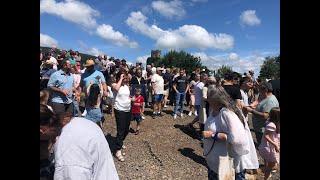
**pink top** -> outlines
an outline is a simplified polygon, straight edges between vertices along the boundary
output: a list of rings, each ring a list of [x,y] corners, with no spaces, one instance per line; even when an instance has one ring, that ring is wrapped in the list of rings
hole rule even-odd
[[[81,74],[73,74],[74,80],[74,87],[77,88],[80,84],[81,78]]]
[[[267,121],[266,123],[265,130],[266,131],[267,131],[271,132],[271,136],[270,136],[272,140],[280,145],[280,133],[279,135],[276,131],[276,125],[272,122]],[[270,143],[263,137],[260,145],[261,148],[265,147],[274,148],[274,146]]]
[[[262,157],[263,158],[269,162],[279,162],[279,153],[276,152],[275,149],[274,145],[273,145],[267,141],[265,137],[263,135],[259,149],[260,154]],[[265,128],[265,132],[267,131],[271,132],[270,137],[274,142],[280,146],[280,134],[276,132],[276,125],[272,122],[267,121],[266,124]]]

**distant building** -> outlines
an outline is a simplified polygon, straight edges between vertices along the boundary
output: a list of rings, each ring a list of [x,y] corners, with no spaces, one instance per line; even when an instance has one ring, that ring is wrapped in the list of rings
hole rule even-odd
[[[151,50],[151,57],[154,58],[160,58],[161,54],[161,50]]]

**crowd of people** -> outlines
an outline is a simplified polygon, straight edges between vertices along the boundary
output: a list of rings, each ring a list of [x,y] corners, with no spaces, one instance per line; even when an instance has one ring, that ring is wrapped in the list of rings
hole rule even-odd
[[[129,66],[125,60],[109,58],[105,55],[100,55],[95,59],[82,60],[79,52],[70,50],[57,53],[56,49],[52,49],[49,53],[40,52],[40,176],[49,178],[62,179],[118,179],[117,173],[109,146],[102,129],[105,118],[104,114],[109,113],[115,118],[117,131],[114,156],[121,162],[125,161],[123,149],[127,148],[123,144],[129,132],[131,121],[135,121],[137,125],[132,125],[135,135],[139,135],[141,124],[146,117],[144,108],[150,108],[152,112],[151,118],[160,120],[163,115],[163,110],[173,105],[172,119],[177,121],[178,117],[191,116],[195,118],[185,126],[195,131],[194,123],[199,123],[200,129],[199,137],[203,140],[204,155],[208,165],[208,179],[218,179],[222,174],[220,170],[221,162],[220,158],[225,156],[232,157],[235,171],[235,179],[245,179],[246,171],[259,169],[259,164],[256,149],[260,153],[265,165],[265,179],[268,179],[279,164],[280,140],[280,112],[279,103],[272,87],[271,83],[254,78],[254,73],[250,71],[239,77],[237,73],[226,73],[223,78],[217,78],[200,69],[196,69],[188,74],[183,68],[175,68],[155,67],[152,63],[144,68],[141,63]],[[254,144],[249,125],[251,118],[257,142]]]

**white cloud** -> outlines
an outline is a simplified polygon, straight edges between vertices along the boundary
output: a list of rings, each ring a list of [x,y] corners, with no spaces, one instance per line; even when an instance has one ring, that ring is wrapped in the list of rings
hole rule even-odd
[[[195,48],[204,49],[211,48],[224,50],[232,48],[234,44],[234,38],[230,35],[222,33],[218,34],[214,34],[210,33],[202,27],[197,25],[184,25],[174,30],[168,29],[170,30],[163,30],[155,25],[151,26],[146,23],[147,17],[143,15],[140,11],[136,12],[132,12],[126,21],[127,25],[136,31],[151,38],[152,39],[156,40],[156,48],[174,49]]]
[[[255,10],[247,10],[243,12],[242,12],[240,16],[240,23],[241,25],[256,26],[261,24],[261,20],[257,17],[256,12]]]
[[[49,47],[53,47],[58,45],[58,41],[48,35],[40,33],[40,46]]]
[[[145,56],[141,56],[137,57],[136,62],[139,62],[143,64],[146,64],[147,58],[151,56],[149,55],[143,55]]]
[[[127,25],[133,29],[134,30],[149,37],[153,39],[156,39],[166,33],[166,32],[159,28],[155,25],[149,26],[146,24],[147,17],[143,15],[140,11],[136,12],[131,12],[130,17],[128,17],[126,21]]]
[[[190,0],[193,2],[207,2],[209,0]]]
[[[97,48],[94,47],[90,48],[87,46],[87,44],[80,40],[78,40],[79,46],[80,44],[80,49],[84,51],[83,52],[88,54],[90,55],[97,56],[102,54],[106,54],[105,53]]]
[[[136,48],[138,47],[138,43],[133,41],[130,41],[127,36],[124,35],[118,31],[115,31],[112,26],[104,24],[103,24],[99,26],[98,27],[96,31],[96,32],[99,36],[107,41],[109,41],[119,46],[127,46],[131,48]]]
[[[94,47],[89,49],[88,48],[87,53],[91,55],[96,56],[103,54],[105,53],[101,51]]]
[[[230,60],[228,54],[223,55],[211,56],[203,52],[197,52],[191,54],[195,56],[201,58],[201,62],[210,69],[212,70],[216,70],[222,66],[222,65],[226,65],[232,67],[232,70],[241,73],[248,72],[249,70],[253,70],[257,76],[259,74],[260,70],[262,64],[265,59],[264,57],[255,55],[251,56],[243,57],[238,57],[239,61]]]
[[[229,25],[233,22],[231,21],[226,21],[225,24],[227,25]]]
[[[238,60],[239,58],[239,56],[235,53],[230,53],[229,58],[231,60]]]
[[[160,13],[163,16],[170,19],[175,18],[182,18],[184,15],[185,17],[186,12],[183,7],[182,1],[178,0],[174,0],[169,2],[163,1],[159,0],[161,1],[153,1],[151,5],[153,9]]]
[[[46,13],[58,16],[66,20],[80,25],[86,28],[93,28],[97,26],[97,23],[95,17],[97,17],[101,14],[98,11],[92,8],[88,5],[82,2],[74,0],[67,0],[59,2],[57,2],[54,0],[41,0],[40,3],[40,13]]]

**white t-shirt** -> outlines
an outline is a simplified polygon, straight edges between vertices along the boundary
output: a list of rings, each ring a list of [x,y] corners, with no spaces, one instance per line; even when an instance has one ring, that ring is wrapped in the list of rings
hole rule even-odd
[[[246,92],[244,92],[241,88],[240,90],[242,98],[241,102],[242,100],[245,106],[249,106],[248,96]]]
[[[202,90],[205,84],[204,83],[199,81],[200,82],[196,82],[194,90],[195,90],[195,105],[201,105],[202,101],[203,93],[202,95]]]
[[[129,87],[126,85],[119,87],[119,91],[114,93],[115,101],[115,109],[120,111],[129,112],[131,108],[131,104],[130,93]]]
[[[154,87],[155,94],[163,94],[164,88],[164,79],[162,78],[163,77],[157,74],[153,74],[155,75],[152,75],[151,82],[153,82],[155,85],[155,89]]]
[[[99,180],[117,180],[119,179],[108,143],[100,127],[96,123],[81,117],[75,117],[66,125],[62,129],[61,134],[54,147],[55,159],[55,166],[54,179],[56,180],[73,179],[84,180],[82,179]]]

